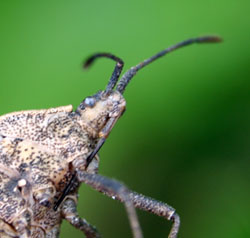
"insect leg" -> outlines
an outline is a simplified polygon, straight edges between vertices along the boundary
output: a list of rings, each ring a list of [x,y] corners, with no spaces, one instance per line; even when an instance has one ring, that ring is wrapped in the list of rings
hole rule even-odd
[[[80,218],[77,212],[76,205],[75,201],[73,199],[69,198],[65,200],[62,205],[62,213],[65,219],[72,225],[76,228],[82,231],[86,236],[86,238],[99,238],[101,237],[96,228],[90,224],[84,219]]]
[[[130,196],[130,193],[126,186],[117,181],[103,176],[98,174],[91,174],[81,171],[77,171],[77,177],[79,181],[89,185],[96,190],[101,192],[111,197],[113,196],[117,196],[121,198],[121,199],[125,205],[129,219],[134,238],[143,238],[143,237],[139,223],[133,203],[133,202]]]
[[[138,193],[131,191],[130,193],[130,197],[135,207],[148,212],[152,213],[156,215],[172,221],[173,223],[171,230],[168,237],[171,238],[177,238],[179,228],[180,224],[180,220],[179,215],[174,211],[176,210],[167,204],[156,200]],[[117,196],[116,199],[121,201],[122,202],[123,202],[122,198]]]
[[[129,201],[129,207],[132,201],[133,206],[140,209],[157,215],[165,218],[169,220],[173,221],[173,225],[171,229],[170,233],[168,237],[171,238],[177,238],[177,236],[180,224],[180,220],[179,215],[175,213],[175,209],[167,204],[153,199],[129,190],[123,185],[118,182],[119,181],[109,179],[100,175],[94,174],[89,174],[85,172],[78,171],[77,175],[80,182],[83,182],[89,185],[98,191],[108,196],[116,199],[126,204],[127,201]],[[129,214],[129,210],[128,212],[129,218],[134,215]],[[124,189],[126,196],[122,193]]]

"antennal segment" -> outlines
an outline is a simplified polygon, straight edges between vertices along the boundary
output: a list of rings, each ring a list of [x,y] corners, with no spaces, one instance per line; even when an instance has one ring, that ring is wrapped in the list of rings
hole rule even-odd
[[[126,87],[130,81],[137,72],[139,70],[146,66],[152,62],[165,55],[168,53],[173,51],[179,48],[195,43],[216,43],[222,41],[222,39],[220,37],[216,36],[204,36],[202,37],[194,38],[183,41],[166,49],[147,59],[137,65],[133,67],[124,74],[119,82],[117,86],[117,91],[118,91],[123,94],[123,91],[124,93]]]
[[[114,70],[107,86],[105,90],[105,94],[110,94],[113,89],[115,86],[118,80],[124,65],[124,62],[119,58],[114,55],[107,53],[98,53],[89,57],[85,62],[83,66],[85,69],[91,66],[96,59],[101,57],[105,57],[113,60],[117,62]]]

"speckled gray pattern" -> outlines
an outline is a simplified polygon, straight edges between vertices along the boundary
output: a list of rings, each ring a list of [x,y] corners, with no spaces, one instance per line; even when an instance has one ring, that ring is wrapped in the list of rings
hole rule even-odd
[[[0,232],[11,237],[30,238],[39,237],[48,237],[53,238],[58,236],[61,222],[63,218],[61,206],[55,211],[53,207],[65,188],[76,169],[93,173],[98,172],[99,159],[97,155],[86,167],[86,159],[93,150],[100,136],[99,134],[105,126],[108,119],[120,115],[118,112],[123,111],[125,107],[125,101],[120,93],[115,92],[108,97],[101,98],[93,105],[79,109],[77,113],[72,112],[72,105],[44,110],[34,110],[11,113],[0,117],[0,220]],[[78,182],[66,197],[77,203],[77,192],[79,184]]]

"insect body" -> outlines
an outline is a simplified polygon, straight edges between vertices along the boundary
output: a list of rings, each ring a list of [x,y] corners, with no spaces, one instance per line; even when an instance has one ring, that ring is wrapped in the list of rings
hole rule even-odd
[[[13,238],[54,238],[59,237],[60,222],[65,219],[78,229],[84,232],[87,238],[101,237],[96,229],[84,220],[79,217],[76,210],[78,189],[81,183],[85,183],[97,190],[124,203],[128,214],[134,238],[141,238],[142,234],[135,211],[135,207],[148,211],[173,221],[173,225],[169,237],[176,238],[180,222],[179,217],[173,208],[166,204],[128,190],[126,186],[117,181],[105,177],[98,174],[99,158],[97,154],[116,122],[124,112],[126,104],[123,93],[130,80],[138,70],[167,53],[181,47],[192,43],[215,42],[221,41],[218,37],[206,36],[185,41],[169,48],[142,62],[125,73],[121,80],[117,83],[123,67],[123,61],[114,55],[103,53],[93,55],[85,62],[85,67],[91,65],[96,58],[106,57],[116,61],[116,66],[109,82],[105,90],[101,91],[90,97],[85,98],[74,112],[71,105],[44,110],[34,110],[11,113],[0,117],[0,237]]]

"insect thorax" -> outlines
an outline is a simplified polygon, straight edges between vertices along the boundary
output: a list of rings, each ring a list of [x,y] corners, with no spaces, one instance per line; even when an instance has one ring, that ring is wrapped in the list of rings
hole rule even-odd
[[[4,228],[0,227],[6,231],[7,228],[13,230],[8,225],[13,226],[17,233],[21,238],[20,224],[16,225],[27,213],[29,217],[26,225],[22,223],[23,228],[27,227],[44,232],[50,232],[56,227],[60,225],[61,220],[60,213],[60,208],[56,213],[53,209],[53,204],[60,195],[67,184],[71,176],[73,168],[71,162],[78,161],[78,163],[84,167],[84,163],[89,153],[91,153],[96,142],[96,138],[91,137],[81,126],[72,110],[71,106],[45,110],[20,112],[10,114],[0,117],[0,178],[1,182],[0,191],[1,195],[0,202],[0,217],[2,221],[7,223]],[[98,165],[98,161],[94,160],[95,168],[92,167],[92,172],[96,172]]]
[[[99,93],[99,98],[90,106],[86,105],[86,98],[83,102],[86,106],[80,105],[76,112],[72,112],[72,106],[68,106],[43,110],[36,110],[11,113],[0,117],[0,178],[1,182],[0,191],[2,195],[2,199],[0,199],[0,219],[8,224],[2,225],[2,229],[6,230],[9,224],[13,226],[15,231],[21,234],[28,227],[34,234],[55,232],[58,231],[61,221],[60,208],[55,212],[53,209],[53,205],[60,196],[76,168],[86,170],[86,159],[93,150],[99,138],[99,134],[105,126],[109,118],[118,117],[125,108],[125,101],[122,95],[115,92],[111,95],[103,97]],[[96,156],[88,166],[87,171],[91,173],[97,173],[99,160]],[[77,200],[77,191],[79,183],[73,189],[69,195],[74,196]],[[20,219],[24,221],[20,225]]]

